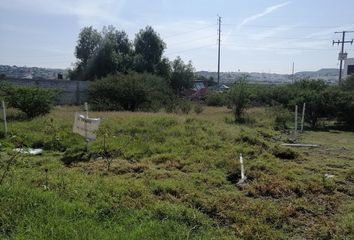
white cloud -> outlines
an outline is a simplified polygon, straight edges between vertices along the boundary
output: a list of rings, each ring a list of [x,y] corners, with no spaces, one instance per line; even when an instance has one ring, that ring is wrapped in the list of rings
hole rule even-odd
[[[286,2],[279,4],[268,7],[263,11],[262,12],[248,17],[243,20],[239,25],[239,27],[241,27],[245,25],[250,22],[265,16],[268,15],[278,9],[286,6],[290,4],[291,2],[289,1],[287,2]]]

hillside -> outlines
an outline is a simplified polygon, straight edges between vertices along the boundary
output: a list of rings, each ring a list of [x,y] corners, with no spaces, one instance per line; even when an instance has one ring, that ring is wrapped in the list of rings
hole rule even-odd
[[[30,67],[22,66],[24,67],[14,66],[4,65],[0,65],[0,74],[4,74],[8,77],[17,78],[24,78],[33,79],[31,78],[40,79],[57,79],[59,73],[64,74],[64,77],[67,73],[67,70],[61,69],[42,68],[38,67]]]
[[[4,74],[9,77],[20,78],[34,78],[53,79],[57,79],[58,73],[64,74],[64,79],[67,75],[67,70],[63,69],[54,69],[34,67],[20,67],[16,66],[0,65],[0,74]],[[266,73],[250,72],[221,72],[221,83],[231,83],[238,79],[244,75],[249,76],[249,80],[256,83],[271,84],[287,83],[291,83],[293,76],[286,74]],[[295,75],[295,79],[310,78],[319,78],[325,80],[326,82],[333,83],[337,81],[338,77],[338,70],[330,68],[331,69],[321,69],[317,71],[309,71],[297,72]],[[195,75],[202,76],[208,78],[213,77],[211,78],[217,79],[217,72],[197,71]]]
[[[251,72],[222,72],[220,75],[220,79],[222,83],[231,83],[243,76],[246,75],[250,81],[257,83],[269,84],[292,83],[292,75],[288,74],[265,73]],[[337,81],[338,77],[338,69],[321,69],[317,71],[311,71],[295,72],[295,79],[312,78],[318,79],[322,79],[329,83],[333,83]],[[212,78],[217,79],[217,72],[199,71],[195,73],[200,76],[203,76],[207,78],[214,77]]]
[[[79,149],[85,146],[83,139],[71,133],[74,113],[80,109],[74,107],[61,107],[46,116],[24,121],[19,119],[16,112],[9,111],[9,129],[14,138],[0,139],[1,175],[10,168],[0,185],[0,238],[9,239],[348,239],[354,235],[354,148],[354,135],[348,132],[306,132],[301,135],[301,142],[321,144],[319,148],[307,149],[289,149],[278,146],[291,136],[286,132],[278,132],[273,129],[274,115],[271,109],[254,108],[247,111],[251,123],[240,125],[230,124],[230,111],[225,108],[208,108],[199,115],[168,114],[164,113],[94,112],[90,116],[103,118],[102,129],[109,129],[110,135],[100,133],[97,140],[90,143],[88,154]],[[11,161],[14,145],[21,145],[44,148],[44,154],[37,156],[21,155]],[[238,157],[241,152],[244,156],[245,168],[247,179],[246,184],[238,186],[237,182],[240,178],[240,166]],[[71,155],[66,154],[66,161],[75,161],[67,166],[61,161],[65,147],[72,149]],[[113,155],[100,155],[105,147]],[[108,171],[106,157],[113,160]],[[328,179],[325,174],[334,175]]]

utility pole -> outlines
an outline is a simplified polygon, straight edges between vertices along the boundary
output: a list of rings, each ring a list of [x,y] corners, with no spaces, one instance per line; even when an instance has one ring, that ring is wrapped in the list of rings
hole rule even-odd
[[[341,44],[341,52],[339,54],[340,65],[339,74],[339,84],[341,83],[342,77],[342,72],[343,60],[347,59],[346,58],[346,54],[344,54],[344,47],[345,43],[348,43],[353,44],[353,39],[350,41],[345,41],[345,37],[346,33],[350,33],[354,32],[354,31],[342,31],[340,32],[335,32],[335,34],[342,34],[342,41],[338,40],[339,41],[333,41],[332,45],[337,44],[337,45]]]
[[[220,86],[220,50],[221,34],[221,18],[222,17],[218,16],[218,76],[217,74],[218,80],[218,86]]]

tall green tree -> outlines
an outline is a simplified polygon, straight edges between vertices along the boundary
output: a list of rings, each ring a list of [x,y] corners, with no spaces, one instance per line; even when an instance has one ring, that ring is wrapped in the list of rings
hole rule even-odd
[[[173,90],[177,93],[184,89],[190,88],[193,86],[194,74],[194,68],[190,60],[186,65],[180,57],[177,57],[171,64],[171,73],[170,84]]]
[[[120,72],[125,73],[132,69],[132,45],[128,38],[128,35],[124,31],[120,31],[116,30],[113,26],[108,26],[103,29],[102,34],[102,39],[97,49],[91,58],[88,62],[84,69],[84,74],[85,78],[91,79],[104,77],[111,73]]]
[[[75,49],[75,56],[79,59],[83,66],[85,66],[90,58],[91,58],[96,49],[99,47],[99,43],[101,42],[102,38],[99,32],[91,26],[89,27],[84,27],[81,31],[78,38],[77,45]]]
[[[166,47],[166,45],[160,37],[154,30],[151,26],[147,26],[145,29],[141,29],[135,38],[134,43],[135,55],[134,60],[135,70],[138,72],[143,72],[156,73],[156,69],[158,65],[161,61],[163,53]]]

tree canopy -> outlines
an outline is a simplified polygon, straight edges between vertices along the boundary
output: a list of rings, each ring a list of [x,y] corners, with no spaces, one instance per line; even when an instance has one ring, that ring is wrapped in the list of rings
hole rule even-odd
[[[69,74],[71,79],[82,80],[91,80],[100,79],[112,74],[120,73],[125,74],[130,72],[147,73],[153,74],[163,78],[171,89],[177,94],[184,89],[192,87],[194,78],[194,68],[191,62],[186,63],[179,57],[171,61],[163,55],[166,45],[157,32],[151,26],[147,26],[136,34],[133,41],[130,40],[126,32],[118,30],[111,25],[103,28],[101,32],[98,31],[91,26],[83,28],[78,37],[77,45],[75,49],[75,55],[78,60],[75,67]]]

